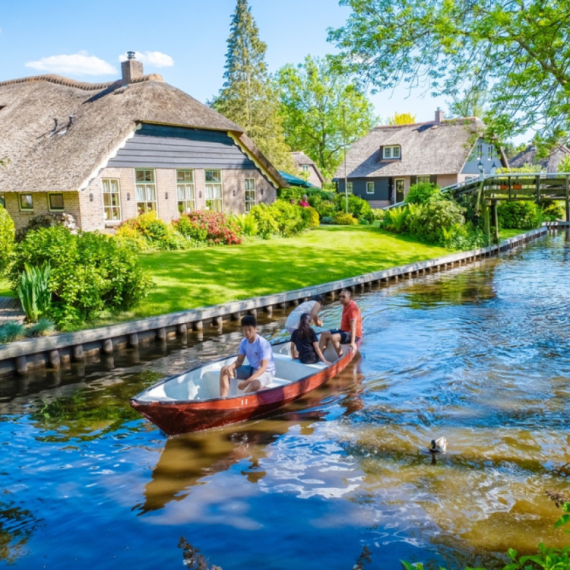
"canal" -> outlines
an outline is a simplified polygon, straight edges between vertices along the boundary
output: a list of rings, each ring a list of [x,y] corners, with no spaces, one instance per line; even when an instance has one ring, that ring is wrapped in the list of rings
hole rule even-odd
[[[129,408],[128,398],[160,378],[236,349],[240,331],[225,325],[223,334],[205,331],[201,341],[189,335],[189,346],[158,345],[116,355],[114,359],[74,364],[62,371],[0,380],[0,565],[17,568],[182,569],[185,552],[178,546],[181,536],[224,570],[246,569],[349,570],[356,565],[368,569],[400,569],[400,560],[430,562],[434,565],[503,567],[506,548],[532,553],[540,540],[553,545],[564,545],[568,535],[552,528],[560,513],[544,492],[567,490],[570,471],[569,393],[570,365],[570,245],[561,232],[495,259],[375,290],[356,297],[363,313],[365,334],[360,357],[333,382],[269,418],[214,431],[168,439]],[[446,436],[449,452],[433,461],[426,448],[432,438]],[[283,339],[283,313],[260,329],[271,340]],[[341,313],[337,303],[324,310],[325,327],[335,327]]]

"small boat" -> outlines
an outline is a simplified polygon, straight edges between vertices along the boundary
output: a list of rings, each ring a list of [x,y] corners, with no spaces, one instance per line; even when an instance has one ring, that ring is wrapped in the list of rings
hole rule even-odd
[[[221,368],[235,361],[236,355],[210,362],[180,374],[166,378],[131,399],[131,406],[169,435],[205,430],[255,418],[265,415],[299,398],[322,385],[344,369],[356,355],[350,350],[348,345],[342,345],[343,355],[338,358],[333,348],[329,346],[325,355],[330,364],[305,364],[291,358],[290,341],[272,345],[277,374],[270,385],[257,392],[246,393],[238,389],[238,379],[231,379],[229,395],[224,398],[220,398],[219,375]]]

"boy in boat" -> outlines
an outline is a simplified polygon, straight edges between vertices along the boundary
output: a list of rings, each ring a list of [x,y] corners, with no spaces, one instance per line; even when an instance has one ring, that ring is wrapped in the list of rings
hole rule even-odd
[[[354,300],[352,300],[352,295],[351,291],[347,289],[343,289],[339,297],[343,309],[340,329],[336,329],[323,332],[321,335],[319,344],[323,355],[331,342],[340,358],[342,354],[341,344],[349,344],[351,352],[357,350],[356,342],[362,338],[362,320],[360,311]]]
[[[308,313],[310,316],[310,320],[317,326],[322,326],[322,322],[318,315],[320,310],[321,310],[323,301],[321,295],[315,295],[308,301],[302,303],[289,314],[285,324],[285,328],[290,335],[299,327],[300,318],[304,313]]]
[[[237,359],[229,365],[222,368],[220,372],[220,397],[227,397],[230,385],[230,378],[234,377],[242,381],[237,386],[248,393],[260,390],[271,383],[276,372],[272,348],[269,342],[257,334],[257,325],[256,318],[252,315],[245,315],[241,320],[242,333],[244,337],[240,344]],[[250,365],[243,365],[246,356]]]
[[[330,364],[323,355],[319,347],[317,335],[310,325],[310,313],[302,313],[298,327],[293,332],[291,338],[291,354],[294,359],[299,359],[302,364],[314,364],[321,361],[326,365]]]

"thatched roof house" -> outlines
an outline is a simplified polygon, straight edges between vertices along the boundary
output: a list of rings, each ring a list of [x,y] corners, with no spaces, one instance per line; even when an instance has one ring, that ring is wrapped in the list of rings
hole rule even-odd
[[[443,187],[463,181],[467,178],[480,175],[479,162],[485,174],[490,174],[493,167],[506,166],[506,160],[499,149],[480,140],[485,126],[478,118],[444,120],[442,111],[438,110],[432,122],[376,127],[367,135],[355,142],[347,152],[346,165],[346,174],[348,181],[348,190],[370,201],[374,207],[381,207],[403,200],[410,186],[420,181],[430,181]],[[339,183],[339,191],[344,192],[345,162],[339,166],[334,179]]]
[[[509,160],[509,168],[521,168],[525,166],[538,166],[545,171],[549,173],[557,172],[560,163],[564,157],[570,157],[570,150],[564,145],[559,145],[552,150],[546,157],[537,157],[537,148],[533,145],[528,145],[526,149],[517,154]]]
[[[315,187],[321,188],[325,180],[316,163],[302,151],[291,152],[291,154],[294,164],[298,171],[308,173],[307,181]]]
[[[131,58],[122,64],[123,78],[115,82],[99,84],[84,83],[53,75],[30,77],[0,83],[0,158],[8,157],[9,165],[0,169],[0,193],[19,227],[25,224],[30,215],[63,210],[75,215],[83,229],[99,228],[137,215],[137,211],[155,209],[160,217],[169,220],[188,207],[245,211],[248,190],[248,204],[275,199],[275,189],[286,185],[278,172],[260,152],[239,126],[182,91],[164,82],[160,75],[143,75],[142,63]],[[114,195],[105,201],[104,193]],[[146,173],[141,175],[136,172],[142,168]]]

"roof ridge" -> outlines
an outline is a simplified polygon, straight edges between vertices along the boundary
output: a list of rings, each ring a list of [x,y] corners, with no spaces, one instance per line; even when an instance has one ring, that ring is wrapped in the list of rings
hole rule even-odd
[[[121,79],[105,83],[91,83],[79,81],[54,74],[32,76],[0,82],[0,87],[8,85],[31,82],[44,81],[65,86],[77,88],[88,91],[92,91],[106,89],[115,85],[121,85]],[[137,83],[145,81],[159,81],[163,82],[163,78],[158,74],[149,74],[133,80],[132,83]]]
[[[389,129],[409,127],[415,127],[429,125],[438,125],[446,123],[451,124],[457,123],[463,121],[475,122],[481,119],[477,117],[460,117],[458,118],[444,119],[439,123],[435,121],[427,121],[418,123],[414,123],[391,125],[380,125],[376,126],[373,130],[382,129]]]

